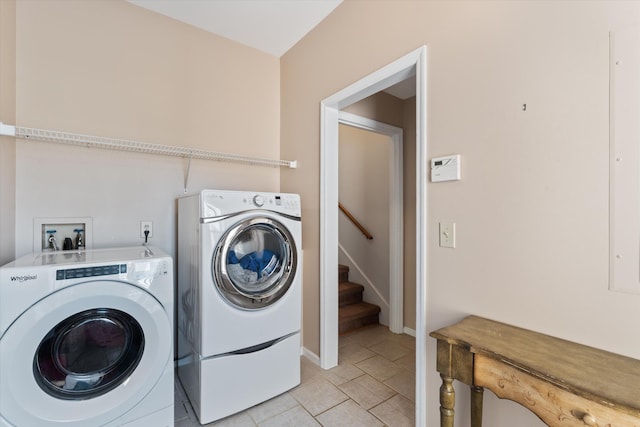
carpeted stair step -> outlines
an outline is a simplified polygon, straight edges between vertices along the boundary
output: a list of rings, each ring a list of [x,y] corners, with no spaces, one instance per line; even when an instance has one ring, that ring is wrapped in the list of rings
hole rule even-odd
[[[349,267],[345,265],[340,265],[339,263],[339,269],[338,273],[339,283],[342,282],[346,282],[348,281],[349,273]]]
[[[362,300],[364,290],[364,286],[356,283],[349,282],[349,266],[339,264],[338,278],[339,282],[339,333],[342,334],[370,325],[379,324],[379,319],[380,307],[373,304],[367,303]]]
[[[364,286],[359,284],[345,281],[339,283],[339,307],[342,307],[346,305],[362,302],[362,295],[364,291]]]
[[[343,333],[366,326],[379,323],[378,318],[379,312],[382,310],[378,306],[364,302],[361,302],[340,307],[339,312],[339,333]]]

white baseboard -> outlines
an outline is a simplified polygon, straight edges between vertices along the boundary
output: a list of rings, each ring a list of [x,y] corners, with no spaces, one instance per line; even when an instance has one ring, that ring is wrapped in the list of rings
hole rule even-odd
[[[416,336],[416,331],[413,329],[407,328],[409,327],[404,327],[403,329],[403,333],[407,334],[415,338]]]
[[[320,357],[305,347],[303,347],[305,346],[301,347],[301,356],[305,357],[315,364],[319,366],[320,366]]]

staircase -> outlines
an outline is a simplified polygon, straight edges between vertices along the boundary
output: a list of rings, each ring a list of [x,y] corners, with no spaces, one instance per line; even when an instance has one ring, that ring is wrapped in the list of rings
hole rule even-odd
[[[379,323],[378,316],[381,310],[379,306],[363,302],[362,297],[364,286],[355,283],[349,282],[348,278],[349,274],[349,267],[344,265],[339,265],[339,334],[343,334],[366,326]]]

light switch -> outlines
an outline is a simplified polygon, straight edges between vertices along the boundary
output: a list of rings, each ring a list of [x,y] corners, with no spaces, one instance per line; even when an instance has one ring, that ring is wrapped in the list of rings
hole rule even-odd
[[[439,222],[439,247],[455,248],[455,222]]]

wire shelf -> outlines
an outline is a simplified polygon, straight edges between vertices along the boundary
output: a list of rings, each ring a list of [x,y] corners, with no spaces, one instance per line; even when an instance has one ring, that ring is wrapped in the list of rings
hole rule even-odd
[[[232,162],[264,166],[297,168],[296,161],[278,160],[216,152],[185,147],[169,146],[129,140],[102,137],[73,133],[16,126],[7,125],[0,122],[0,135],[11,136],[18,138],[27,139],[88,147],[168,156],[197,159]]]

